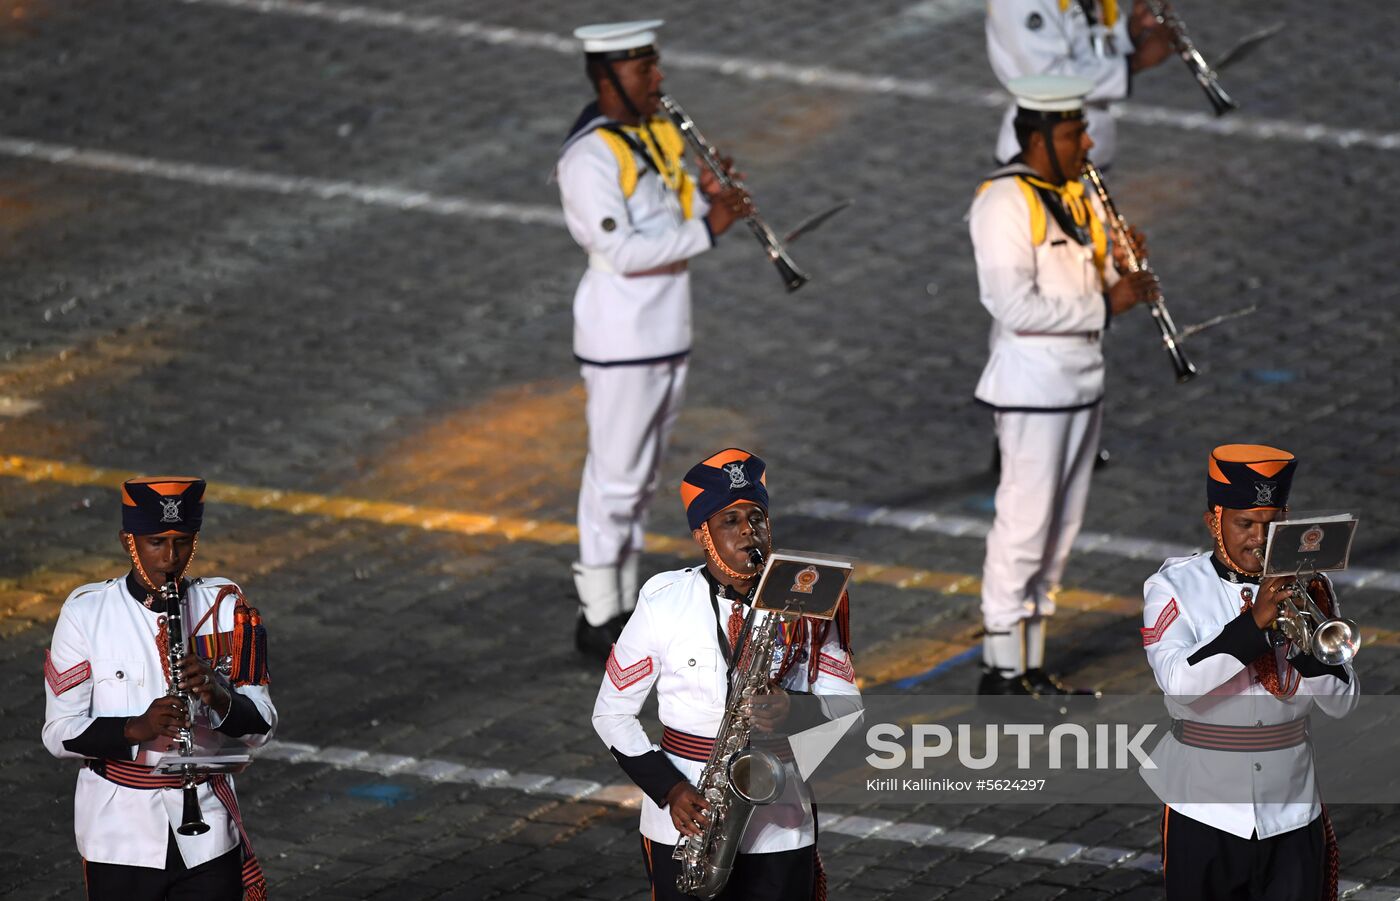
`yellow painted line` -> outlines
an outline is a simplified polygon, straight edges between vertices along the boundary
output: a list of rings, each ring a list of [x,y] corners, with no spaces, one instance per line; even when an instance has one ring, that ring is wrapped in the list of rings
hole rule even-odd
[[[209,500],[247,508],[321,517],[334,521],[384,524],[471,536],[491,536],[557,546],[576,545],[579,536],[574,525],[543,520],[491,515],[386,501],[217,483],[209,483]],[[112,577],[115,555],[82,556],[40,568],[18,579],[0,579],[0,639],[56,618],[63,600],[76,585]],[[977,625],[963,624],[945,638],[925,636],[897,637],[874,644],[860,653],[860,683],[864,686],[886,684],[926,671],[976,645]],[[246,576],[268,572],[293,559],[302,559],[333,545],[341,535],[303,536],[291,549],[280,535],[242,543],[225,539],[209,543],[201,562]],[[32,482],[114,489],[134,472],[13,455],[0,458],[0,475]],[[981,580],[969,574],[934,571],[889,564],[863,563],[857,566],[855,581],[947,596],[979,596]],[[1139,598],[1066,588],[1057,597],[1057,605],[1076,616],[1090,614],[1127,619],[1139,617],[1142,603]],[[645,538],[649,552],[693,557],[697,550],[689,538],[650,534]],[[1400,648],[1400,632],[1363,630],[1364,646]]]
[[[575,545],[579,539],[576,525],[518,517],[485,515],[465,511],[403,503],[210,482],[207,496],[210,501],[254,509],[328,518],[333,520],[367,522],[472,536],[490,536],[557,546]],[[121,482],[137,473],[76,463],[15,455],[0,457],[0,475],[36,483],[51,483],[116,490]],[[853,581],[945,595],[976,596],[980,593],[980,580],[969,574],[932,571],[891,564],[863,563],[857,566]],[[1136,614],[1141,603],[1138,599],[1081,591],[1066,591],[1059,596],[1059,603],[1067,608]],[[645,539],[649,552],[693,557],[697,549],[690,538],[648,534]],[[0,622],[11,616],[0,598]]]

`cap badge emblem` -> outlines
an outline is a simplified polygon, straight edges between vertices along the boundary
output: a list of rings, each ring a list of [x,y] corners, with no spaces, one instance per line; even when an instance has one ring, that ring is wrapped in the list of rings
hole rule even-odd
[[[725,465],[723,468],[730,478],[729,490],[734,490],[747,487],[750,485],[747,475],[741,463],[737,462],[733,462]]]
[[[1271,481],[1261,481],[1254,484],[1256,492],[1256,504],[1260,506],[1269,506],[1274,503],[1273,497],[1277,484]]]
[[[160,500],[162,507],[162,517],[160,521],[163,523],[177,523],[182,521],[180,510],[181,499],[177,498],[164,498]]]

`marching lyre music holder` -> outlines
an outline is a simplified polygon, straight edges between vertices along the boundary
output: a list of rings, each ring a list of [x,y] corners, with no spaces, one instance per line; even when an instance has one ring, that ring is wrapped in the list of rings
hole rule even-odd
[[[1262,577],[1286,577],[1321,572],[1345,570],[1348,566],[1350,552],[1358,521],[1352,514],[1343,514],[1296,516],[1270,523]]]
[[[193,773],[200,776],[206,776],[216,774],[237,774],[246,769],[252,759],[248,753],[235,753],[183,756],[173,750],[162,755],[153,767],[156,772],[168,775],[185,775],[187,767],[192,768]]]
[[[826,620],[833,619],[853,572],[855,560],[844,556],[803,551],[777,550],[770,555],[755,593],[753,605],[756,609]]]

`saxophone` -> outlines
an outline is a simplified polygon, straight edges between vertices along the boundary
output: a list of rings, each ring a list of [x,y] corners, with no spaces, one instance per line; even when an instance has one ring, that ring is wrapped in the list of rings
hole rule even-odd
[[[781,797],[787,785],[784,765],[773,753],[749,747],[752,719],[746,708],[755,697],[767,693],[773,657],[783,621],[792,618],[771,611],[743,653],[745,657],[736,673],[712,751],[696,787],[710,807],[705,828],[697,835],[680,837],[672,856],[681,863],[676,887],[683,894],[711,900],[723,890],[730,876],[741,839],[757,806],[769,804]],[[756,567],[763,567],[763,554],[756,549],[750,552]]]

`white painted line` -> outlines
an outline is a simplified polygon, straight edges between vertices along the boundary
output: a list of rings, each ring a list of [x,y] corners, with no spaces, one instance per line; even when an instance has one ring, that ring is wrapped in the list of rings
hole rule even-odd
[[[491,768],[470,768],[458,762],[410,757],[338,747],[323,748],[296,742],[272,741],[251,753],[258,759],[300,763],[322,763],[384,776],[387,763],[395,776],[413,775],[430,781],[468,783],[529,793],[634,809],[639,807],[643,793],[632,784],[617,783],[604,786],[592,781]],[[1158,872],[1160,868],[1157,851],[1085,846],[1074,843],[1050,843],[1032,838],[963,831],[948,831],[933,824],[901,823],[871,816],[823,816],[820,831],[919,846],[939,846],[1011,859],[1027,859],[1059,865],[1072,863]],[[1342,880],[1338,894],[1353,901],[1400,901],[1400,887],[1370,886],[1358,881]]]
[[[341,200],[405,211],[471,219],[501,221],[528,225],[565,226],[562,212],[556,207],[440,195],[397,187],[287,175],[153,158],[0,135],[0,155],[111,173],[152,177],[166,180],[222,188],[258,191],[290,196],[304,196],[327,200]]]
[[[942,101],[989,109],[1003,109],[1010,97],[1001,90],[983,89],[932,79],[914,79],[846,71],[826,66],[803,66],[765,59],[755,59],[685,51],[668,44],[665,52],[667,65],[763,82],[770,81],[850,92]],[[415,15],[361,6],[287,0],[177,0],[186,4],[227,8],[263,14],[305,18],[340,24],[399,30],[426,36],[441,36],[515,48],[547,51],[570,56],[581,55],[579,43],[566,35],[500,26],[440,16]],[[1236,113],[1219,119],[1208,113],[1124,103],[1114,113],[1125,121],[1221,135],[1288,143],[1318,144],[1341,149],[1361,147],[1391,151],[1400,150],[1400,133],[1341,127],[1298,121],[1260,118]]]
[[[991,526],[990,520],[912,509],[879,507],[825,499],[799,501],[785,508],[785,514],[847,524],[890,528],[955,537],[984,539]],[[1206,548],[1202,547],[1101,532],[1081,531],[1074,544],[1075,551],[1098,553],[1151,563],[1155,567],[1169,557],[1189,556]],[[1339,585],[1355,588],[1400,591],[1400,572],[1371,568],[1353,567],[1345,571],[1331,574],[1332,580]],[[1156,569],[1142,573],[1144,578]]]
[[[19,418],[43,407],[39,401],[8,395],[0,395],[0,417],[8,417]]]

